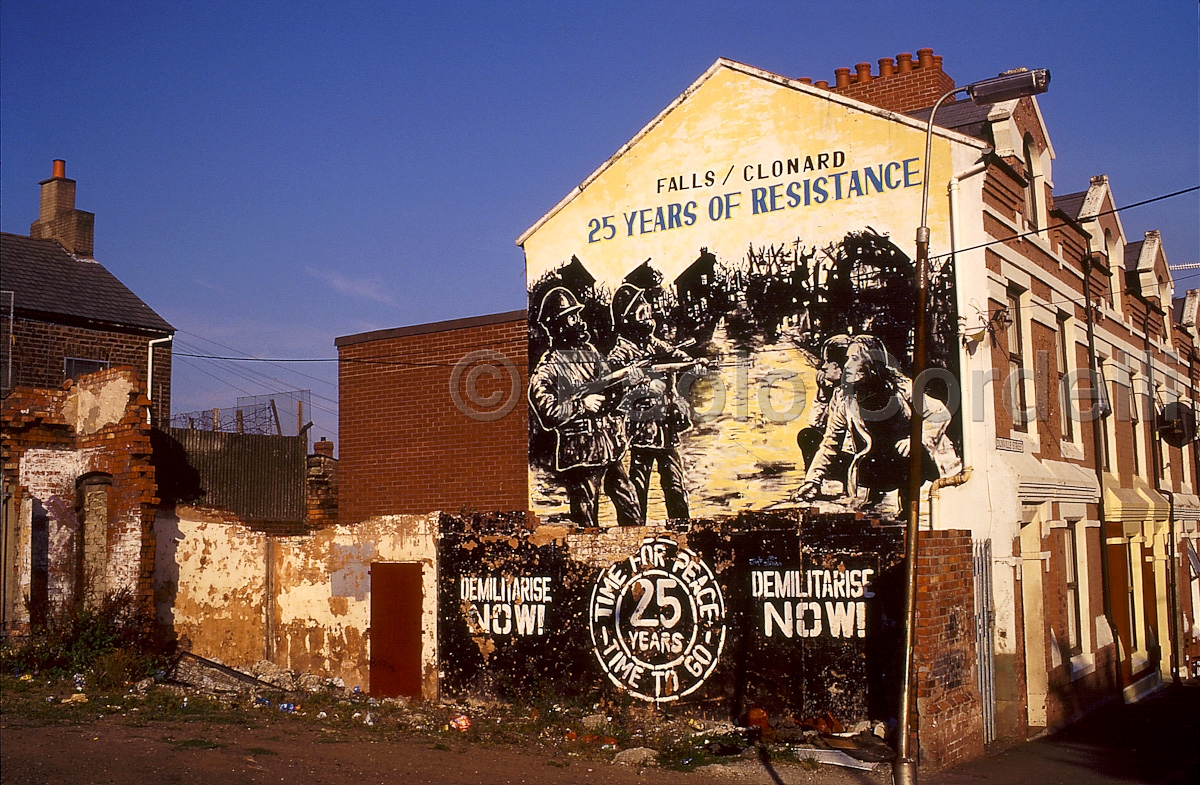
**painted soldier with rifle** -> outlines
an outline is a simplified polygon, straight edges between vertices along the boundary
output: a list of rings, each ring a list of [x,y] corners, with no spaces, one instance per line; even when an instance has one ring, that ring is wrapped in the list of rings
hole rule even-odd
[[[619,526],[639,525],[641,519],[636,491],[621,461],[628,446],[624,417],[616,408],[626,388],[644,376],[637,367],[612,371],[605,359],[590,342],[592,337],[582,316],[583,307],[572,292],[560,286],[548,290],[540,305],[536,321],[550,339],[550,348],[540,357],[530,375],[529,399],[532,410],[542,428],[555,434],[554,466],[555,478],[564,485],[569,500],[571,521],[586,527],[597,527],[600,488],[614,505]]]
[[[651,305],[646,300],[644,290],[629,283],[623,283],[614,294],[611,305],[613,324],[618,339],[608,358],[609,366],[619,370],[639,369],[646,372],[631,380],[619,407],[627,419],[626,425],[631,451],[629,475],[637,492],[641,522],[646,520],[650,479],[653,469],[657,466],[668,518],[683,519],[690,517],[683,462],[680,453],[680,435],[692,427],[690,406],[677,390],[677,376],[681,371],[702,377],[707,366],[689,356],[681,346],[672,346],[655,335],[656,323]]]

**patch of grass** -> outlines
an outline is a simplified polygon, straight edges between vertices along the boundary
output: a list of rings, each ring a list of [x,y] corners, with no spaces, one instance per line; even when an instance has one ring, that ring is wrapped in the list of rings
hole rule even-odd
[[[184,697],[165,690],[155,690],[148,694],[140,706],[139,719],[144,722],[167,720],[190,722],[204,722],[214,724],[231,724],[244,725],[248,723],[247,714],[235,706],[218,699],[203,695],[189,695]]]
[[[256,746],[247,748],[246,751],[249,755],[256,756],[277,755],[278,753],[272,749]]]
[[[16,718],[23,724],[36,727],[57,724],[78,724],[88,720],[93,712],[104,708],[102,702],[98,708],[96,698],[86,704],[62,704],[61,699],[75,692],[71,680],[47,679],[44,674],[26,682],[6,675],[0,677],[0,714],[9,720]]]
[[[570,766],[570,761],[565,761],[549,760],[546,764],[558,768],[565,768]]]
[[[324,735],[317,738],[316,741],[323,744],[332,744],[345,743],[346,739],[339,735]]]
[[[686,739],[664,745],[660,749],[658,757],[660,765],[664,768],[680,771],[690,772],[699,767],[717,762],[722,759],[715,756],[702,746],[700,739]]]
[[[177,749],[216,749],[225,746],[219,743],[203,739],[187,739],[177,742],[173,742],[173,746]]]
[[[445,751],[450,751],[451,748],[447,745],[439,742],[434,744],[430,749],[434,750]]]
[[[793,755],[793,757],[797,760],[800,767],[808,771],[816,771],[821,768],[821,763],[816,758],[809,756],[805,756],[801,757]]]

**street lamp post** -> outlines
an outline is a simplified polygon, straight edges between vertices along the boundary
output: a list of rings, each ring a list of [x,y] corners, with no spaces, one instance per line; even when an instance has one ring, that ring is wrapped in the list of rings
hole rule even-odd
[[[927,122],[920,224],[916,232],[916,292],[914,316],[914,342],[912,372],[912,399],[909,444],[908,513],[906,536],[905,597],[905,646],[899,714],[897,757],[893,765],[893,782],[897,785],[915,785],[917,781],[916,757],[910,748],[910,713],[913,700],[913,652],[915,640],[917,593],[917,549],[920,493],[922,482],[924,382],[923,375],[927,366],[927,320],[929,247],[930,231],[927,223],[929,192],[929,174],[933,124],[937,110],[945,100],[965,91],[975,104],[991,104],[1046,92],[1051,74],[1045,69],[1014,71],[948,91],[935,102]]]

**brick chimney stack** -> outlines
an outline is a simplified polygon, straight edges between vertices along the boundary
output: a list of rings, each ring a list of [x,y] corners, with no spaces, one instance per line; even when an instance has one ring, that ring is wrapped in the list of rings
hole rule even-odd
[[[323,438],[313,444],[313,450],[314,454],[329,458],[333,458],[334,448],[334,443]]]
[[[65,160],[55,158],[51,178],[40,182],[41,189],[39,218],[30,226],[30,237],[56,240],[74,255],[91,258],[94,252],[94,213],[75,209],[76,182],[65,175]]]
[[[903,113],[931,106],[941,95],[955,86],[954,80],[942,71],[942,56],[935,55],[931,48],[918,49],[916,63],[911,53],[900,53],[894,58],[879,59],[879,76],[873,76],[871,64],[866,62],[857,63],[853,70],[845,67],[835,69],[834,92],[892,111]]]

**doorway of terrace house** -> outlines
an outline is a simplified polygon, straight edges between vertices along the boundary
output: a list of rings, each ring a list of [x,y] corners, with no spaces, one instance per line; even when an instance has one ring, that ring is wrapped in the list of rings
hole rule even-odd
[[[370,566],[370,694],[380,697],[422,697],[422,614],[423,598],[422,565],[418,563],[375,562]]]

